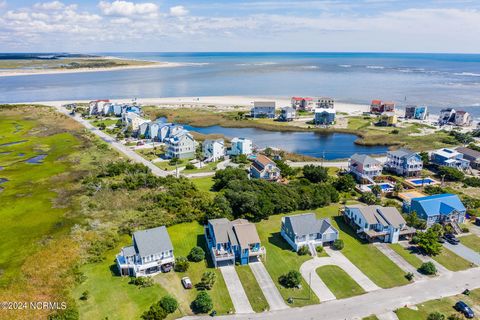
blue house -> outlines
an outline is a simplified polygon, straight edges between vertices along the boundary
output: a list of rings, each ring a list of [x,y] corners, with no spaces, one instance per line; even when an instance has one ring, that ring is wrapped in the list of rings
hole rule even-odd
[[[210,219],[205,227],[205,236],[210,254],[215,265],[215,267],[223,265],[234,264],[238,262],[242,265],[249,263],[251,259],[257,259],[259,256],[267,254],[265,248],[261,246],[260,240],[255,225],[244,219],[239,219],[230,221],[224,217],[219,219]]]
[[[466,209],[465,207],[457,195],[451,194],[437,194],[439,195],[434,195],[412,199],[409,206],[404,206],[404,209],[409,213],[416,212],[419,217],[427,221],[427,226],[430,226],[436,223],[451,223],[455,225],[459,223],[463,223],[465,219]]]
[[[431,156],[431,161],[435,164],[442,166],[452,167],[463,170],[469,168],[470,162],[463,158],[463,154],[455,150],[447,148],[444,148],[433,152]]]
[[[314,121],[316,125],[330,125],[334,124],[335,120],[336,113],[334,109],[318,108],[315,111]]]
[[[251,110],[251,117],[254,118],[268,118],[272,119],[275,118],[276,105],[275,101],[254,101],[254,106]]]
[[[405,149],[398,149],[400,150],[388,151],[387,154],[387,159],[385,165],[387,169],[394,172],[399,175],[406,176],[416,176],[420,174],[423,168],[423,162],[421,157],[418,153]]]

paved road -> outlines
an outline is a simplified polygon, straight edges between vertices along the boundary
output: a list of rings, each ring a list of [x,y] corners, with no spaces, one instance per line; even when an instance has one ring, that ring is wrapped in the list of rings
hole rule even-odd
[[[368,292],[380,289],[376,284],[372,281],[359,269],[348,259],[340,251],[332,250],[331,248],[325,247],[324,249],[333,260],[335,265],[339,266],[353,278],[364,290]]]
[[[480,254],[460,243],[457,245],[453,245],[447,242],[446,241],[443,245],[448,249],[450,250],[459,256],[472,263],[478,266],[480,266]]]
[[[375,246],[385,255],[404,271],[407,273],[413,273],[415,276],[414,280],[419,280],[427,278],[423,274],[419,273],[416,268],[406,261],[405,259],[392,249],[390,247],[387,243],[374,243]]]
[[[79,115],[71,116],[69,114],[70,111],[63,107],[59,106],[55,106],[55,108],[58,112],[62,113],[75,120],[81,124],[91,132],[99,137],[113,148],[122,153],[134,162],[141,163],[151,169],[152,174],[157,176],[164,177],[173,174],[173,172],[166,171],[162,170],[151,162],[147,160],[129,148],[122,144],[116,141],[109,135],[102,131],[98,129],[86,120]]]
[[[398,320],[398,318],[395,312],[391,311],[386,313],[377,315],[377,318],[380,320]]]
[[[292,167],[302,167],[308,165],[313,165],[327,167],[333,167],[347,169],[349,164],[348,161],[317,161],[297,162],[287,161],[288,164]],[[383,163],[387,162],[386,161],[386,157],[376,157],[376,159]]]
[[[246,313],[254,313],[237,273],[233,264],[228,266],[223,266],[219,268],[221,271],[235,309],[235,312],[239,314]]]
[[[284,301],[284,300],[274,283],[270,275],[261,261],[248,263],[259,285],[262,290],[265,297],[270,307],[270,311],[281,310],[289,308]]]
[[[236,319],[240,320],[255,319],[266,319],[285,320],[298,319],[321,320],[335,320],[354,319],[366,317],[372,314],[383,314],[397,309],[406,305],[415,305],[426,301],[455,295],[460,293],[466,288],[473,289],[480,288],[480,268],[473,268],[468,270],[452,273],[431,279],[427,281],[419,281],[403,286],[387,289],[382,289],[370,292],[362,295],[340,300],[333,300],[319,304],[300,308],[290,308],[285,310],[245,315],[230,315],[216,317],[219,319]],[[194,317],[187,317],[187,319],[208,319],[204,316],[196,316]]]

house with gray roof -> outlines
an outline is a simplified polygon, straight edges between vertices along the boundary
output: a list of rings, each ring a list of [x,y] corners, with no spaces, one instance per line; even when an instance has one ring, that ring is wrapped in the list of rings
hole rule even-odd
[[[413,236],[416,231],[415,229],[407,226],[403,217],[396,207],[384,207],[376,205],[369,206],[358,204],[345,206],[343,213],[350,225],[356,229],[357,234],[371,241],[379,241],[389,243],[395,243],[399,241],[400,237],[406,237]]]
[[[235,264],[236,261],[242,265],[247,264],[252,260],[256,260],[258,257],[266,254],[266,250],[261,244],[255,225],[244,219],[238,219],[231,221],[225,218],[210,219],[205,227],[205,236],[207,243],[208,249],[212,257],[215,267],[224,264]]]
[[[383,164],[379,161],[365,154],[359,154],[355,153],[357,154],[352,155],[349,161],[349,172],[355,176],[358,181],[363,181],[365,180],[371,183],[375,183],[373,179],[377,176],[381,175],[383,170]]]
[[[134,232],[132,236],[132,245],[123,248],[116,258],[117,266],[121,276],[148,276],[157,274],[161,272],[167,272],[171,270],[175,260],[173,252],[173,247],[165,225],[160,227]]]
[[[421,156],[417,153],[407,149],[398,149],[400,150],[387,151],[387,159],[385,165],[386,169],[392,171],[398,175],[405,176],[418,176],[423,168],[423,162]]]
[[[304,214],[301,214],[283,217],[281,225],[281,235],[296,252],[303,246],[308,246],[312,255],[316,255],[316,250],[314,249],[318,246],[323,246],[332,243],[339,238],[339,233],[337,229],[332,226],[329,219],[317,219],[314,213],[308,213]]]
[[[470,161],[470,167],[476,169],[480,169],[480,151],[475,150],[465,147],[459,147],[455,149],[457,150],[456,151],[462,154],[463,154],[463,159]]]

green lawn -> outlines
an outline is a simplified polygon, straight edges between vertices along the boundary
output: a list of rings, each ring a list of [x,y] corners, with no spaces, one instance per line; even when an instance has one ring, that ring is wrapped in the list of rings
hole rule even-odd
[[[440,254],[432,257],[435,260],[449,270],[454,271],[459,271],[467,269],[472,267],[471,263],[457,255],[448,249],[444,247],[443,248]]]
[[[350,297],[365,293],[365,292],[344,270],[337,266],[333,265],[328,265],[318,268],[316,271],[319,276],[322,280],[333,293],[337,299],[341,299]]]
[[[423,320],[427,319],[428,315],[433,312],[437,311],[442,313],[447,317],[453,314],[462,315],[453,309],[454,304],[458,301],[461,300],[467,303],[471,307],[478,307],[480,304],[480,289],[475,289],[477,290],[472,290],[469,296],[462,295],[458,295],[450,297],[434,300],[428,301],[421,304],[417,305],[418,310],[414,310],[407,308],[401,308],[395,311],[399,319],[400,320]]]
[[[182,170],[182,173],[185,174],[195,173],[206,172],[214,171],[218,164],[218,162],[211,162],[209,163],[204,163],[202,167],[203,168],[197,168],[189,170],[186,169]]]
[[[464,245],[477,252],[480,252],[480,237],[477,236],[472,234],[472,235],[465,236],[459,237],[459,239],[463,245]]]
[[[217,280],[212,290],[208,291],[214,303],[214,309],[220,314],[225,314],[234,310],[234,308],[220,270],[212,268],[205,261],[197,263],[190,263],[190,267],[186,273],[171,273],[170,278],[161,284],[166,288],[168,288],[171,293],[178,297],[184,297],[181,302],[181,306],[185,312],[191,313],[189,306],[194,299],[197,293],[197,289],[188,290],[184,290],[180,282],[181,278],[185,276],[189,277],[194,285],[200,282],[203,273],[208,270],[214,271],[217,276]],[[173,246],[175,249],[174,254],[177,256],[187,256],[193,246],[201,246],[206,252],[206,246],[203,227],[197,222],[190,222],[176,225],[168,228],[168,232],[170,236]],[[206,257],[208,261],[210,257],[207,251]]]
[[[404,278],[405,273],[394,263],[375,247],[371,244],[366,244],[359,240],[351,227],[344,222],[343,217],[337,215],[338,209],[338,205],[334,205],[316,210],[317,217],[330,217],[333,224],[340,232],[340,238],[344,240],[345,246],[342,253],[375,283],[382,288],[388,288],[406,284],[409,282]]]
[[[82,267],[82,270],[87,277],[87,280],[75,288],[73,292],[74,298],[77,302],[81,319],[104,319],[108,317],[110,319],[138,319],[142,313],[163,296],[167,294],[166,290],[156,283],[153,287],[144,288],[140,288],[129,283],[129,277],[121,277],[116,275],[111,271],[114,266],[114,259],[120,248],[108,252],[106,256],[106,260],[100,263],[88,264]],[[89,298],[86,302],[78,299],[84,291],[89,291]],[[178,317],[181,315],[180,311],[172,316]],[[130,240],[128,237],[124,242],[126,246]]]
[[[378,319],[375,315],[371,315],[371,316],[366,317],[361,320],[378,320]]]
[[[415,268],[417,269],[421,266],[423,262],[413,253],[408,250],[408,249],[397,243],[395,244],[389,244],[390,248],[394,250],[396,252]]]
[[[264,263],[269,273],[284,299],[293,298],[293,302],[290,306],[302,306],[319,303],[318,297],[314,294],[309,295],[309,287],[302,277],[302,289],[287,289],[280,285],[278,281],[279,277],[291,270],[299,271],[301,264],[312,258],[309,256],[298,256],[285,241],[280,234],[281,220],[282,215],[276,215],[270,216],[268,220],[263,220],[257,224],[257,230],[261,241],[267,252]]]
[[[245,291],[249,301],[252,307],[255,312],[261,312],[265,311],[269,309],[269,305],[263,293],[254,276],[252,271],[248,265],[242,266],[236,266],[236,270]]]
[[[203,191],[210,192],[211,189],[214,183],[212,177],[203,177],[199,178],[194,178],[190,180],[196,185],[198,189]]]

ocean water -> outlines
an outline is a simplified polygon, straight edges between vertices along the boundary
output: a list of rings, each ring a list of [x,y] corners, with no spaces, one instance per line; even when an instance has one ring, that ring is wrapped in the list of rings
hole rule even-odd
[[[376,98],[395,101],[398,105],[413,104],[428,104],[433,113],[446,106],[465,109],[480,118],[480,54],[406,54],[384,53],[99,53],[105,55],[127,58],[184,63],[182,67],[111,71],[107,72],[6,77],[0,78],[0,103],[34,101],[115,98],[232,95],[273,96],[313,95],[331,96],[342,102],[367,103]]]

